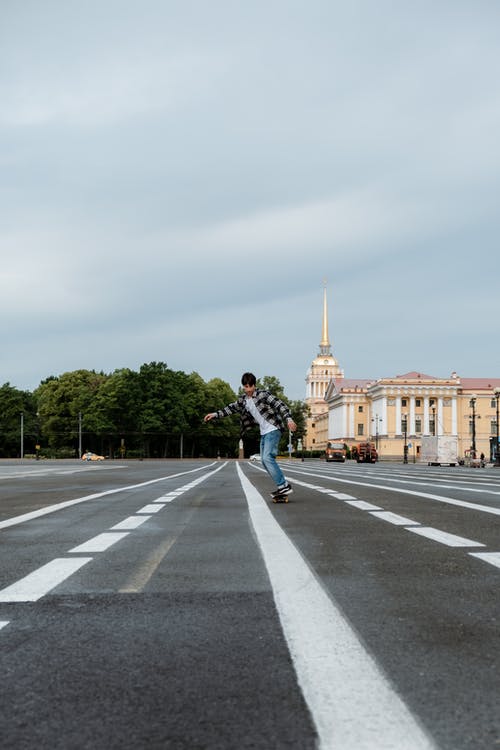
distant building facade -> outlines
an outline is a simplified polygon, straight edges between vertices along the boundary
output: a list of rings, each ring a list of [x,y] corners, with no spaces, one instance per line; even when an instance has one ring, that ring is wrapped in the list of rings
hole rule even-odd
[[[465,458],[474,452],[478,458],[482,452],[487,460],[494,460],[497,429],[497,398],[500,387],[500,378],[461,378],[454,371],[449,378],[439,378],[417,372],[410,372],[403,375],[370,380],[356,380],[344,379],[330,382],[325,397],[328,407],[328,439],[342,440],[350,446],[364,440],[376,442],[381,459],[398,459],[403,456],[405,441],[408,447],[408,461],[416,461],[420,459],[422,437],[430,435],[457,436],[458,458]]]
[[[322,336],[318,354],[312,362],[306,377],[306,403],[309,409],[304,447],[308,450],[324,451],[328,440],[341,441],[350,446],[368,440],[375,442],[381,459],[394,460],[402,458],[406,443],[409,461],[420,461],[422,437],[432,435],[457,436],[458,459],[466,458],[474,452],[478,458],[482,454],[489,460],[493,460],[499,448],[497,441],[497,421],[500,378],[461,378],[454,372],[447,378],[440,378],[415,371],[393,377],[354,379],[347,379],[332,353],[328,333],[328,317],[326,287],[323,298]]]

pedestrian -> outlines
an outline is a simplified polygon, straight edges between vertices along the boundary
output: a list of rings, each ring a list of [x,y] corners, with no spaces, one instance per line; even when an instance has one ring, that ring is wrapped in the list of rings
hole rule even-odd
[[[256,379],[254,374],[247,372],[242,375],[241,381],[244,392],[238,399],[219,410],[208,414],[204,418],[205,422],[218,418],[229,416],[236,413],[240,414],[242,433],[248,431],[254,424],[258,424],[260,429],[260,454],[263,465],[268,473],[276,484],[277,488],[271,495],[275,502],[287,502],[287,496],[294,491],[284,476],[276,460],[279,444],[283,431],[287,428],[294,432],[297,427],[291,416],[288,406],[281,400],[266,390],[256,387]]]

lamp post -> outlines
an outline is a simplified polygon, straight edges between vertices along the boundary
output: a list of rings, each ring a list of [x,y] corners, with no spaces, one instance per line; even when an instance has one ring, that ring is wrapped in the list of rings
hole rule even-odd
[[[471,448],[472,458],[475,459],[476,457],[476,424],[475,426],[476,418],[476,414],[475,410],[476,402],[476,394],[472,394],[469,404],[472,410],[472,441]]]
[[[494,467],[500,467],[499,432],[499,409],[500,391],[500,387],[496,387],[494,390],[494,394],[496,402],[496,432],[495,455],[495,460]]]
[[[78,450],[79,450],[78,456],[79,460],[82,456],[82,414],[80,411],[78,414],[78,428],[79,446]]]
[[[378,423],[383,419],[377,415],[370,421],[375,422],[375,439],[376,449],[378,453],[378,442],[379,440]]]
[[[20,457],[22,461],[24,457],[24,414],[22,411],[20,414]]]
[[[434,437],[436,434],[436,423],[435,419],[436,419],[435,415],[436,411],[436,409],[433,405],[432,409],[433,419],[433,429],[432,433]]]
[[[408,463],[408,454],[407,433],[407,414],[403,414],[404,444],[404,452],[403,463],[406,464]]]

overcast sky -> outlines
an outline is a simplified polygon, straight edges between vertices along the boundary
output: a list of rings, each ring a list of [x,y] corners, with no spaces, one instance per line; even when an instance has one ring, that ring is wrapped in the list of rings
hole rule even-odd
[[[0,0],[0,305],[1,317],[0,382],[33,391],[43,378],[80,368],[110,371],[154,361],[210,379],[219,376],[237,390],[242,371],[278,377],[292,399],[305,398],[305,375],[321,339],[323,279],[328,283],[329,330],[333,353],[348,378],[392,376],[414,370],[438,376],[499,376],[500,146],[500,3],[496,0],[225,0]]]

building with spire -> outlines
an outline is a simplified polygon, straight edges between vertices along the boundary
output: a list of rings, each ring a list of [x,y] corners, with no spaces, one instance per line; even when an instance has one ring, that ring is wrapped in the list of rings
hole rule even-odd
[[[344,372],[339,366],[337,361],[331,352],[331,345],[328,332],[328,311],[326,281],[323,290],[323,306],[321,339],[317,356],[313,360],[306,374],[306,397],[305,401],[309,410],[309,415],[306,421],[306,427],[307,431],[304,442],[304,447],[308,450],[325,450],[328,437],[328,405],[324,398],[331,380],[340,381],[344,378]]]
[[[305,450],[324,451],[329,440],[343,442],[350,448],[365,440],[375,442],[381,459],[400,460],[406,453],[408,460],[419,462],[423,436],[451,436],[456,439],[458,459],[467,461],[470,457],[484,455],[486,460],[494,461],[500,454],[499,427],[500,377],[480,378],[462,378],[455,372],[444,378],[413,371],[400,375],[378,378],[347,379],[333,354],[328,332],[327,291],[325,282],[323,293],[322,333],[317,356],[313,359],[306,376],[306,404],[309,410],[306,425],[307,432],[303,442]]]

